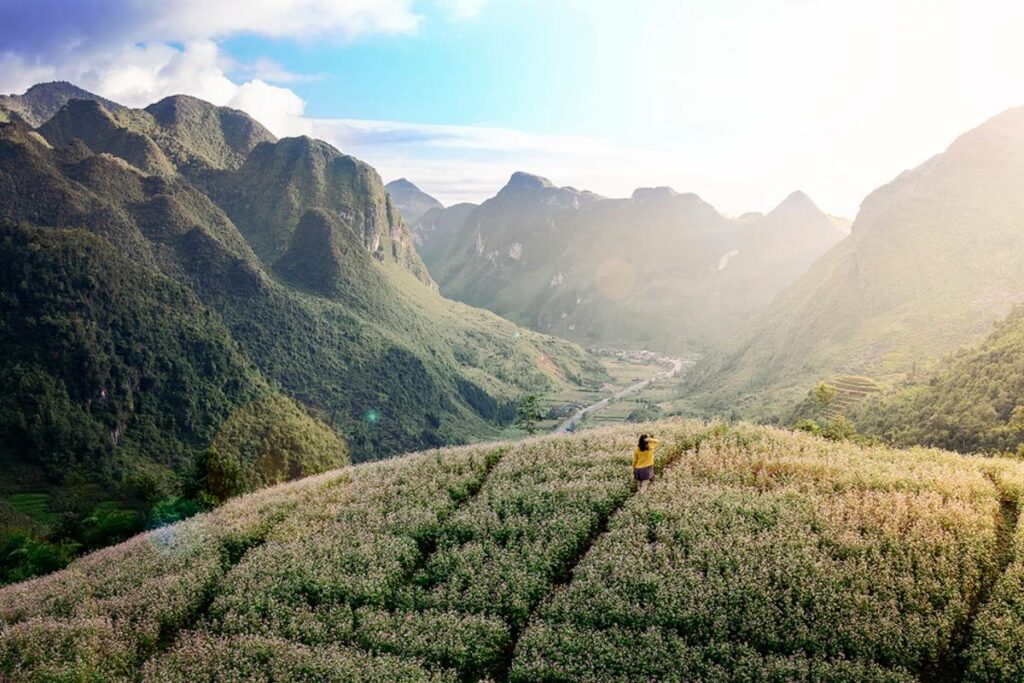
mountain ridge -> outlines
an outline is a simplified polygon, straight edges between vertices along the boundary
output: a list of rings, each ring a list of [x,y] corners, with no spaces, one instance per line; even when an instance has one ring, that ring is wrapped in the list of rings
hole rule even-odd
[[[372,167],[310,138],[269,139],[242,114],[185,98],[166,100],[155,111],[121,108],[109,112],[102,102],[72,98],[36,130],[14,117],[0,126],[0,214],[12,231],[27,230],[45,255],[60,248],[56,236],[83,230],[82,243],[99,243],[92,273],[122,270],[121,259],[128,259],[140,284],[106,291],[98,275],[82,275],[56,319],[66,323],[26,368],[49,382],[48,403],[16,402],[0,413],[0,434],[35,424],[41,432],[0,443],[0,498],[29,491],[49,493],[59,511],[84,520],[101,500],[137,506],[131,516],[138,524],[157,501],[146,496],[233,495],[273,480],[281,472],[294,477],[326,462],[301,448],[337,440],[354,461],[379,459],[405,450],[487,437],[499,432],[510,420],[510,407],[517,396],[605,376],[594,360],[569,342],[525,331],[493,315],[444,299],[437,293],[412,246],[412,238]],[[112,424],[94,393],[70,390],[60,358],[75,359],[86,366],[128,364],[118,377],[131,376],[135,348],[129,340],[108,341],[102,334],[118,301],[131,303],[139,339],[171,337],[181,343],[148,343],[166,351],[141,372],[143,387],[120,399],[123,410]],[[39,445],[49,419],[78,420],[110,427],[88,444],[68,440],[64,455],[81,465],[64,473],[44,465],[50,456]],[[34,260],[31,273],[0,283],[0,302],[18,297],[21,286],[62,292],[69,259]],[[229,389],[193,392],[184,397],[146,392],[162,369],[193,368]],[[192,304],[163,312],[149,301],[156,296],[150,284],[167,282]],[[0,374],[15,372],[21,352],[12,344],[0,356]],[[189,324],[171,324],[178,316],[209,323],[215,331],[204,337]],[[96,389],[121,397],[125,386],[119,381]],[[215,351],[221,338],[236,356]],[[178,422],[161,421],[160,414],[187,416]],[[252,374],[248,385],[232,367]],[[229,127],[238,125],[244,135],[233,138]],[[27,311],[24,325],[41,324]],[[251,145],[245,161],[238,165],[238,154]],[[264,447],[277,455],[261,460]]]
[[[385,188],[407,225],[412,226],[430,210],[445,208],[442,203],[430,195],[424,192],[406,178],[400,178],[386,184]]]
[[[979,341],[994,321],[1006,316],[1012,304],[1024,299],[1024,286],[1017,275],[1024,266],[1024,236],[1019,227],[1024,204],[1017,189],[1024,179],[1024,108],[1015,108],[999,114],[955,139],[945,150],[868,194],[848,237],[830,250],[765,310],[754,317],[732,345],[708,358],[688,379],[703,409],[713,411],[736,405],[741,414],[778,419],[819,379],[841,373],[869,375],[885,381],[897,381],[907,372],[961,346]]]
[[[764,304],[844,235],[804,193],[793,193],[768,215],[746,216],[741,220],[727,218],[697,195],[665,187],[637,188],[628,199],[611,199],[569,187],[560,187],[541,177],[518,171],[496,195],[474,208],[463,207],[457,212],[432,212],[414,226],[418,249],[443,294],[486,308],[539,331],[550,332],[593,346],[655,347],[673,351],[712,344],[729,334],[751,311]],[[796,240],[796,246],[764,244],[768,240]],[[795,233],[784,230],[786,221],[802,226]]]

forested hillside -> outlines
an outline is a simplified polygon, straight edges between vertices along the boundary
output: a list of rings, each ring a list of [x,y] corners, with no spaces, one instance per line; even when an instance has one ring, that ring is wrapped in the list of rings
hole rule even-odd
[[[217,510],[90,555],[57,574],[0,590],[0,675],[13,680],[66,679],[170,681],[239,680],[316,681],[678,681],[790,680],[904,682],[924,680],[1018,681],[1022,678],[1024,540],[1019,522],[1024,466],[1013,460],[968,458],[938,450],[867,448],[764,428],[668,421],[646,427],[663,441],[656,455],[657,477],[646,495],[635,494],[629,475],[633,428],[443,450],[346,468],[235,499]]]
[[[689,391],[708,414],[734,409],[743,415],[773,418],[784,416],[815,382],[844,373],[898,382],[908,372],[966,344],[977,343],[1024,295],[1024,195],[1018,190],[1024,182],[1024,109],[1011,109],[960,137],[945,151],[872,193],[863,203],[849,237],[816,262],[810,270],[745,327],[735,340],[712,355],[691,375]]]
[[[724,216],[694,194],[680,194],[667,187],[637,189],[630,199],[608,199],[572,188],[560,188],[543,178],[517,172],[499,193],[479,206],[465,205],[427,211],[413,227],[420,253],[443,294],[490,310],[533,329],[600,346],[648,347],[674,351],[720,343],[752,312],[760,309],[845,234],[801,192],[794,193],[769,214],[733,219]]]
[[[0,280],[6,341],[0,372],[24,390],[6,395],[0,412],[2,499],[44,501],[36,516],[49,533],[81,540],[75,526],[98,505],[127,505],[134,529],[147,522],[151,505],[183,495],[216,499],[338,464],[346,457],[363,460],[495,434],[512,419],[512,402],[522,394],[603,377],[599,366],[574,344],[522,330],[494,315],[440,298],[413,247],[411,236],[373,169],[316,139],[277,139],[245,114],[186,97],[172,97],[143,110],[107,107],[101,99],[68,99],[36,130],[17,117],[0,125],[0,183],[5,271]],[[60,85],[34,89],[32,101],[57,102],[69,92]]]
[[[858,429],[900,445],[932,445],[964,452],[1015,452],[1024,453],[1024,310],[1019,307],[1005,320],[998,323],[992,333],[979,345],[962,349],[944,359],[936,369],[912,378],[892,392],[866,404],[854,413]]]

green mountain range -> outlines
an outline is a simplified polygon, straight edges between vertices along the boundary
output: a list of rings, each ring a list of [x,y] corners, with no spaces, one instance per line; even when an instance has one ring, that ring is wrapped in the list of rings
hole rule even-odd
[[[5,309],[0,374],[22,389],[5,396],[0,416],[0,498],[30,492],[73,492],[51,500],[66,509],[92,505],[102,496],[118,501],[180,491],[190,476],[217,497],[339,464],[346,459],[376,459],[413,448],[465,441],[494,434],[511,419],[516,397],[603,375],[596,362],[571,343],[522,330],[492,314],[442,299],[417,254],[410,234],[374,169],[321,141],[304,138],[277,139],[245,114],[187,97],[170,97],[141,111],[110,105],[64,84],[40,85],[3,105],[16,114],[0,125],[0,218],[4,219],[0,305]],[[64,100],[36,129],[26,122],[43,119]],[[316,458],[303,443],[316,444]],[[188,474],[196,462],[204,471]]]
[[[710,413],[730,412],[778,419],[818,381],[840,374],[866,375],[891,383],[901,381],[910,371],[922,371],[940,355],[977,342],[1024,297],[1024,195],[1019,189],[1024,181],[1024,108],[1006,111],[957,139],[947,150],[873,192],[864,200],[849,237],[833,248],[759,314],[728,344],[711,356],[691,376],[690,390],[701,409]]]
[[[765,304],[845,234],[801,192],[794,193],[768,215],[749,215],[737,220],[723,216],[694,194],[680,194],[667,187],[638,189],[629,199],[610,199],[569,187],[556,187],[550,180],[517,172],[497,195],[478,206],[466,204],[424,212],[413,228],[420,253],[443,295],[493,311],[516,322],[586,344],[678,350],[693,347],[704,348],[726,337],[745,317]]]

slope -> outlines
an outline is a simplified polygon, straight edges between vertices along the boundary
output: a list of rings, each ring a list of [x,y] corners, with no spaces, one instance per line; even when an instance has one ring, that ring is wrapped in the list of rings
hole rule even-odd
[[[415,225],[424,214],[431,210],[444,209],[443,204],[433,197],[424,192],[411,182],[403,177],[385,184],[385,188],[400,214],[408,225]]]
[[[865,404],[853,413],[858,429],[899,445],[932,445],[964,452],[1020,452],[1024,437],[1024,357],[1024,310],[1019,307],[1005,320],[1000,322],[980,345],[959,350],[943,360],[939,367],[912,378],[891,392]]]
[[[140,529],[153,506],[186,493],[221,498],[291,478],[315,473],[348,462],[347,448],[338,436],[268,384],[227,331],[220,317],[203,305],[189,288],[124,255],[106,240],[83,230],[20,227],[0,222],[0,379],[6,388],[0,399],[0,494],[11,502],[30,494],[40,497],[39,524],[13,524],[0,531],[0,583],[39,569],[34,558],[9,556],[9,540],[23,534],[94,547]],[[104,532],[98,520],[111,503],[126,507],[119,524]],[[248,411],[256,414],[245,421],[251,435],[224,431]],[[275,443],[276,453],[270,454],[267,434],[288,435],[293,441]],[[224,456],[205,450],[216,442]]]
[[[744,414],[765,417],[784,413],[788,404],[800,398],[815,380],[841,373],[865,375],[891,380],[939,355],[980,339],[995,321],[1005,316],[1013,304],[1024,299],[1024,281],[1019,276],[1024,266],[1024,196],[1017,190],[1024,181],[1024,109],[1013,109],[999,115],[958,139],[945,151],[872,193],[863,203],[850,236],[817,261],[808,272],[749,323],[736,342],[710,358],[689,377],[697,399],[709,412],[736,406]]]
[[[484,436],[497,430],[508,403],[524,391],[537,391],[599,371],[578,347],[541,335],[521,334],[514,325],[439,298],[411,245],[411,238],[373,169],[321,142],[305,138],[257,141],[241,166],[212,167],[233,158],[220,142],[206,146],[202,164],[178,153],[186,147],[198,150],[196,140],[230,141],[226,121],[236,120],[235,113],[182,100],[192,114],[184,141],[174,137],[183,126],[170,125],[158,105],[160,135],[152,138],[140,122],[155,120],[153,114],[130,109],[113,115],[94,102],[71,101],[40,129],[51,141],[17,123],[0,128],[0,194],[7,217],[37,225],[82,227],[105,238],[125,254],[183,284],[223,320],[232,337],[264,376],[320,413],[350,439],[356,459],[375,458],[413,448]],[[101,143],[120,135],[160,152],[170,165],[170,173],[149,174]],[[249,243],[269,247],[259,257]],[[256,140],[245,136],[241,150]],[[220,205],[239,219],[238,227]],[[213,126],[201,135],[196,127]]]
[[[6,109],[15,113],[30,126],[37,127],[48,120],[72,99],[92,100],[100,103],[109,111],[114,112],[124,109],[121,105],[84,90],[70,83],[63,81],[35,84],[22,95],[0,95],[0,109]]]
[[[907,682],[924,677],[995,681],[1020,680],[1020,662],[1000,655],[1022,648],[1020,493],[1024,488],[1024,465],[1007,459],[972,459],[940,451],[858,447],[765,428],[665,421],[647,427],[663,441],[656,463],[660,473],[647,495],[633,495],[627,469],[635,431],[620,429],[421,453],[394,460],[351,467],[240,498],[210,513],[79,560],[64,572],[0,590],[0,674],[17,681],[49,677],[158,681],[273,678],[282,681],[789,680]]]
[[[478,207],[425,213],[416,229],[417,247],[444,294],[491,310],[534,329],[554,333],[589,344],[681,350],[689,345],[706,346],[722,339],[753,311],[760,308],[843,235],[805,195],[797,192],[768,215],[735,220],[723,216],[694,194],[680,194],[667,187],[637,189],[630,199],[607,199],[571,188],[557,188],[549,180],[518,172],[498,194]]]

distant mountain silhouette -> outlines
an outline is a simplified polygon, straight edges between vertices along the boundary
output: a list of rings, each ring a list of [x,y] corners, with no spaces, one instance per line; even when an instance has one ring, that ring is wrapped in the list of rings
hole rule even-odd
[[[785,412],[780,406],[801,399],[813,382],[843,371],[896,380],[912,366],[979,339],[1018,302],[1024,299],[1024,192],[1024,107],[1006,111],[958,138],[948,149],[868,195],[847,238],[828,252],[764,311],[755,317],[736,340],[692,375],[693,388],[700,393],[708,412],[745,405],[750,414],[769,416]]]
[[[421,256],[445,295],[489,309],[525,325],[587,343],[680,349],[690,344],[706,346],[730,334],[746,316],[763,306],[844,235],[803,193],[795,193],[768,215],[749,215],[740,220],[726,218],[694,193],[679,193],[668,187],[638,188],[629,199],[610,199],[569,187],[559,188],[546,178],[519,172],[493,197],[477,207],[470,205],[425,214],[413,228]]]
[[[444,209],[443,204],[433,197],[419,189],[416,185],[404,178],[386,183],[385,188],[399,212],[408,225],[414,225],[424,214],[433,209]]]

